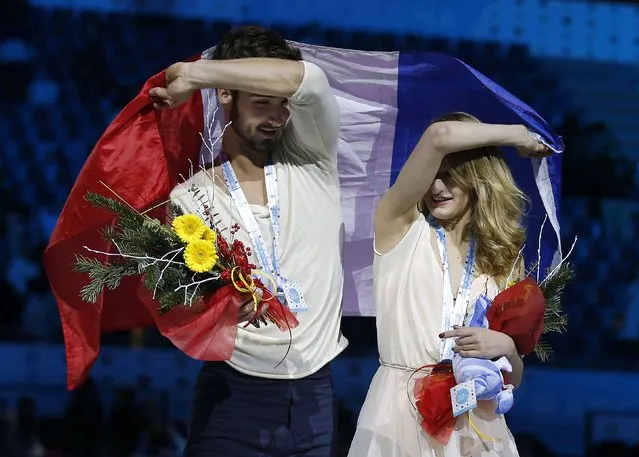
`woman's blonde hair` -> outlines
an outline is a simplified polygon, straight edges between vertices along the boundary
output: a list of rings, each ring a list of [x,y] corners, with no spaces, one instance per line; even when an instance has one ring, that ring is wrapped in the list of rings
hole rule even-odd
[[[525,229],[523,225],[523,219],[528,198],[518,187],[498,147],[485,147],[474,150],[451,154],[446,160],[450,167],[449,172],[453,182],[469,194],[471,198],[471,212],[468,225],[464,230],[464,239],[468,240],[472,234],[476,241],[476,266],[479,272],[493,277],[498,281],[506,281],[517,261],[519,267],[518,255],[525,241]],[[449,121],[481,122],[467,113],[453,112],[434,121]],[[515,277],[519,271],[515,268]]]

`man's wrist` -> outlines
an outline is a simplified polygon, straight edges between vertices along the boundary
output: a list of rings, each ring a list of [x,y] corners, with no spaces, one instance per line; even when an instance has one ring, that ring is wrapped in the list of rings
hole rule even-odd
[[[214,61],[197,60],[197,61],[186,63],[181,70],[180,78],[183,78],[190,90],[194,91],[214,87],[214,85],[210,84],[210,78],[206,78],[207,64],[211,65]]]

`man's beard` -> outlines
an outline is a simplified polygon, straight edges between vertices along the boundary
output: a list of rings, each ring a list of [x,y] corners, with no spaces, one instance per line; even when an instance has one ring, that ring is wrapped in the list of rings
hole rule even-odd
[[[242,129],[245,125],[234,103],[231,109],[231,120],[232,122],[230,126],[234,131],[236,135],[246,148],[259,153],[270,154],[278,143],[280,138],[280,134],[273,138],[257,138],[255,134],[252,135]]]

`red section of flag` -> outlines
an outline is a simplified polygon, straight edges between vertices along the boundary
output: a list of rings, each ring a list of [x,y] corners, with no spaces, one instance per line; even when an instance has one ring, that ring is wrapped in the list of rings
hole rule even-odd
[[[204,119],[201,95],[198,91],[189,101],[172,110],[155,110],[147,93],[151,88],[164,85],[165,75],[164,71],[149,79],[135,98],[123,109],[109,126],[92,151],[78,177],[57,222],[44,256],[44,265],[61,315],[67,359],[67,381],[69,389],[77,388],[86,378],[100,348],[100,333],[152,325],[155,320],[137,293],[141,278],[127,278],[117,290],[104,292],[95,304],[81,302],[80,290],[88,281],[86,275],[72,272],[76,254],[87,254],[84,245],[103,252],[114,252],[114,248],[100,236],[100,229],[114,220],[105,210],[95,208],[85,201],[84,196],[87,190],[113,197],[100,180],[136,209],[145,210],[166,201],[170,191],[178,182],[180,175],[188,176],[189,162],[198,163]],[[107,256],[98,255],[103,262]]]

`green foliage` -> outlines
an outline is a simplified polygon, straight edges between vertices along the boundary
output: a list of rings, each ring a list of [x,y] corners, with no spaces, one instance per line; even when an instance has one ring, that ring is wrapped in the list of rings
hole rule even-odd
[[[115,223],[102,228],[101,236],[112,244],[115,250],[104,262],[94,257],[77,255],[74,270],[88,275],[90,282],[81,289],[81,297],[84,302],[95,303],[104,289],[114,290],[118,287],[124,277],[142,274],[145,286],[154,293],[160,304],[160,311],[165,312],[177,305],[196,299],[210,287],[189,288],[186,295],[181,285],[191,283],[195,275],[184,265],[182,256],[184,245],[175,234],[160,221],[140,213],[125,203],[89,191],[84,198],[94,206],[104,208],[117,216]],[[180,208],[174,205],[172,209],[174,217],[182,214]]]
[[[568,322],[568,316],[563,313],[561,298],[566,285],[575,278],[574,268],[568,263],[564,263],[550,276],[550,271],[540,286],[546,302],[546,308],[544,318],[544,328],[543,333],[565,333]],[[547,361],[552,352],[552,347],[544,339],[540,340],[535,348],[535,354],[543,361]]]

